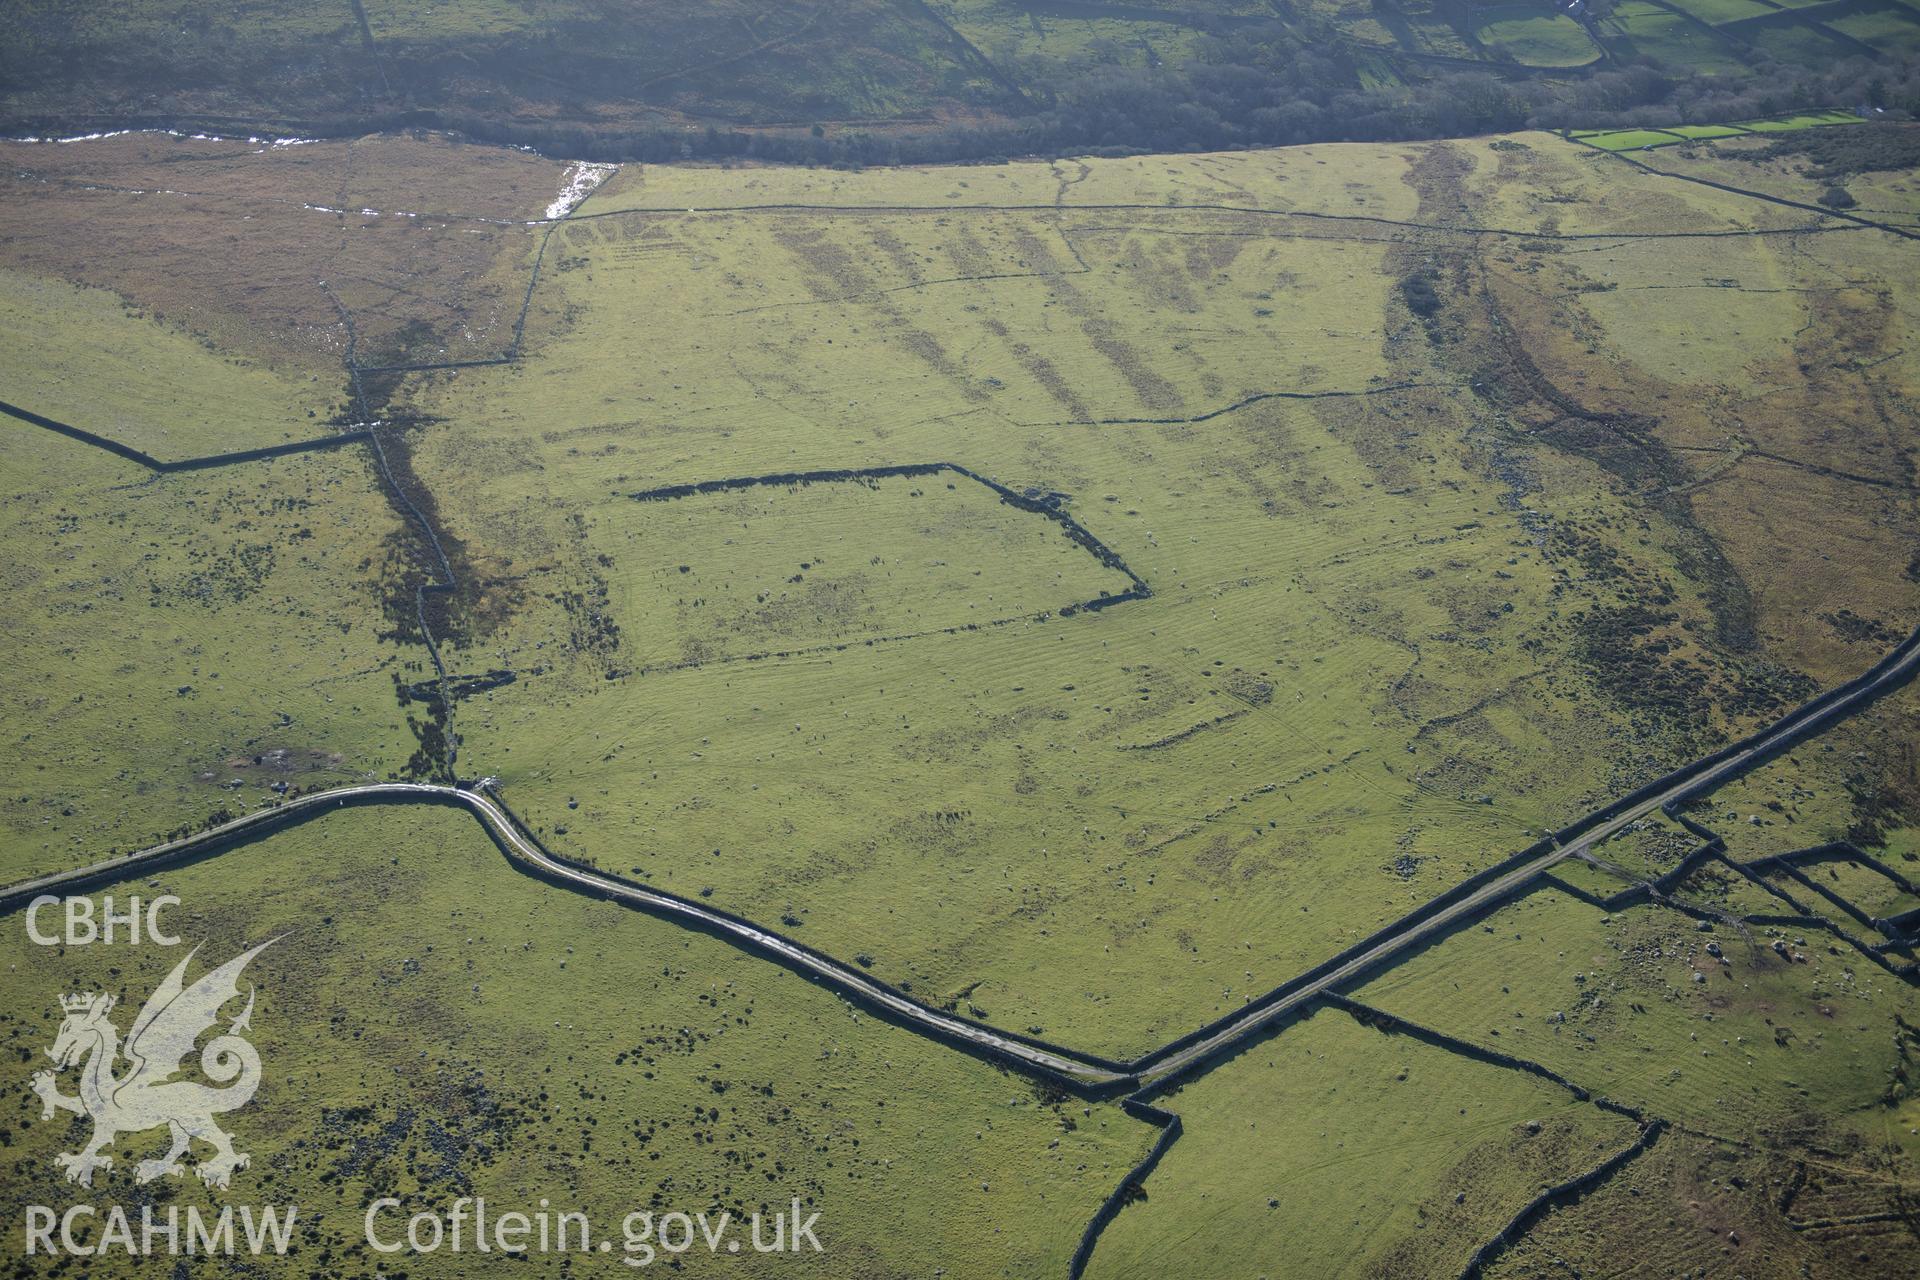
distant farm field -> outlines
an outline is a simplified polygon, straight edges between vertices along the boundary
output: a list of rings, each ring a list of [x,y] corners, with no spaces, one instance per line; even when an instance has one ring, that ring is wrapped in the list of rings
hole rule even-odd
[[[1681,0],[1675,7],[1709,24],[1716,25],[1777,12],[1776,8],[1765,0]]]
[[[1750,134],[1784,133],[1806,128],[1862,123],[1860,117],[1848,111],[1828,111],[1750,120],[1729,124],[1683,124],[1661,129],[1575,130],[1569,135],[1594,146],[1613,151],[1655,148],[1688,141],[1707,141]]]
[[[1737,72],[1743,64],[1735,50],[1708,30],[1701,29],[1677,13],[1645,0],[1626,0],[1613,6],[1608,15],[1597,23],[1601,31],[1632,52],[1669,62],[1687,65],[1711,73],[1728,74]]]
[[[1584,65],[1599,58],[1600,53],[1579,24],[1562,14],[1544,14],[1529,6],[1501,6],[1482,11],[1481,24],[1475,34],[1484,44],[1501,49],[1525,65],[1561,67]]]

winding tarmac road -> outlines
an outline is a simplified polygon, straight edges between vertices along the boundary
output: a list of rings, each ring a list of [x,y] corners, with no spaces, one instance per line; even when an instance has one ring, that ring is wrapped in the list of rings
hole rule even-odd
[[[545,850],[483,782],[477,787],[398,782],[360,784],[306,795],[197,833],[81,868],[55,873],[0,888],[0,915],[20,909],[35,898],[110,883],[151,867],[212,852],[294,821],[354,803],[415,802],[465,807],[481,822],[510,860],[542,878],[722,936],[796,970],[923,1034],[1041,1074],[1085,1094],[1106,1094],[1162,1086],[1307,1005],[1507,897],[1567,858],[1580,856],[1643,817],[1721,784],[1796,741],[1856,711],[1914,676],[1920,665],[1919,631],[1858,680],[1798,708],[1736,747],[1685,766],[1627,800],[1606,806],[1566,830],[1574,834],[1437,910],[1430,903],[1384,931],[1373,944],[1327,971],[1284,985],[1205,1034],[1183,1038],[1127,1064],[1097,1060],[968,1021],[921,1003],[869,975],[741,918],[561,860]]]
[[[1326,974],[1255,1004],[1211,1035],[1171,1052],[1158,1051],[1131,1065],[1144,1086],[1175,1077],[1327,993],[1501,900],[1564,860],[1582,855],[1654,811],[1677,805],[1740,774],[1796,740],[1846,716],[1913,677],[1920,664],[1920,632],[1878,664],[1875,672],[1841,697],[1816,699],[1779,719],[1729,754],[1709,757],[1671,773],[1662,785],[1566,842],[1555,841],[1553,847],[1439,911],[1423,917],[1416,913],[1381,941]]]
[[[309,794],[182,838],[88,866],[24,881],[0,890],[0,914],[18,910],[40,896],[58,894],[124,878],[150,866],[163,865],[314,814],[358,802],[411,801],[466,807],[486,828],[510,859],[545,878],[726,936],[794,968],[820,978],[834,988],[938,1038],[972,1046],[1092,1091],[1131,1082],[1125,1073],[1032,1045],[917,1002],[864,974],[779,935],[676,896],[638,886],[556,859],[537,843],[499,802],[483,790],[434,784],[391,782],[355,785]]]

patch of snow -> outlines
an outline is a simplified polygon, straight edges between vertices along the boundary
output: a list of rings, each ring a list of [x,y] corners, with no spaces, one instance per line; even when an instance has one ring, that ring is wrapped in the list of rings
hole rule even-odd
[[[294,137],[276,138],[254,135],[243,139],[199,132],[191,133],[178,130],[157,128],[131,128],[60,137],[42,136],[29,136],[0,139],[12,142],[65,144],[104,140],[126,136],[144,135],[163,136],[186,140],[213,142],[244,142],[268,150],[311,144],[320,140]]]
[[[545,210],[545,219],[550,221],[564,218],[610,176],[618,170],[619,165],[575,162],[565,172],[560,192]]]

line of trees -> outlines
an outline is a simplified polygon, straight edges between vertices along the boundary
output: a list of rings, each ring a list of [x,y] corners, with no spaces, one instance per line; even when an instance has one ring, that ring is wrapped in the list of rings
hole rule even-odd
[[[1209,42],[1207,58],[1174,68],[1109,67],[1059,83],[1048,105],[1032,115],[922,128],[706,128],[601,129],[558,122],[520,123],[432,114],[418,122],[450,127],[482,140],[528,145],[547,153],[610,161],[747,160],[843,167],[998,159],[1016,155],[1117,154],[1197,151],[1335,141],[1394,141],[1474,135],[1532,128],[1619,127],[1750,118],[1815,107],[1871,107],[1897,118],[1920,117],[1920,58],[1859,59],[1812,70],[1775,66],[1736,80],[1637,65],[1568,79],[1505,79],[1489,71],[1447,70],[1415,83],[1365,87],[1341,51],[1253,41],[1245,31]]]
[[[0,83],[11,70],[19,84],[0,101],[17,131],[44,133],[100,120],[64,117],[60,106],[80,87],[110,123],[248,130],[276,119],[288,130],[337,136],[408,127],[444,128],[485,141],[529,146],[551,155],[607,161],[746,160],[844,166],[989,160],[1004,156],[1176,152],[1335,141],[1395,141],[1482,134],[1532,127],[1610,127],[1737,119],[1808,107],[1871,106],[1901,117],[1920,113],[1920,56],[1888,53],[1805,68],[1763,61],[1732,75],[1704,75],[1639,59],[1583,71],[1545,72],[1501,64],[1424,60],[1351,46],[1310,24],[1247,23],[1202,35],[1186,60],[1137,67],[1118,51],[1060,60],[1032,54],[1010,58],[1002,73],[1027,88],[1019,102],[996,90],[958,91],[976,115],[869,125],[680,125],[653,106],[618,97],[621,63],[616,55],[568,72],[546,44],[509,41],[468,56],[446,42],[386,43],[381,59],[390,90],[362,86],[359,48],[318,43],[259,62],[203,48],[204,65],[177,50],[147,53],[110,44],[70,50],[67,60],[33,58],[0,42]],[[688,73],[686,110],[718,108]],[[767,107],[749,98],[723,104],[748,118]],[[134,119],[123,113],[135,101],[155,119]],[[212,114],[178,116],[182,102]],[[35,102],[48,104],[46,120],[27,110]]]

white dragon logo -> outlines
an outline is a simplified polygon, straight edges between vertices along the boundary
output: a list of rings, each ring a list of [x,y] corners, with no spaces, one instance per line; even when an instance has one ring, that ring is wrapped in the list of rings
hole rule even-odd
[[[227,1189],[233,1172],[248,1165],[250,1157],[234,1150],[231,1138],[214,1123],[213,1116],[245,1107],[259,1086],[262,1071],[257,1050],[239,1034],[249,1028],[254,995],[250,986],[245,1010],[200,1052],[201,1071],[224,1088],[175,1079],[202,1033],[215,1024],[222,1006],[239,995],[238,978],[248,962],[278,938],[268,940],[186,986],[182,978],[197,948],[178,964],[147,1001],[131,1027],[124,1052],[130,1068],[116,1077],[114,1067],[121,1054],[118,1029],[106,1018],[116,999],[105,993],[65,995],[59,1000],[65,1016],[49,1055],[63,1071],[85,1059],[77,1097],[59,1093],[54,1071],[36,1072],[31,1085],[43,1101],[43,1119],[52,1119],[57,1108],[93,1119],[93,1136],[82,1152],[57,1154],[54,1161],[70,1181],[91,1187],[94,1172],[111,1167],[113,1159],[100,1153],[120,1135],[167,1125],[172,1143],[164,1157],[140,1161],[135,1174],[140,1184],[186,1171],[180,1160],[196,1137],[215,1148],[194,1170],[209,1187]]]

